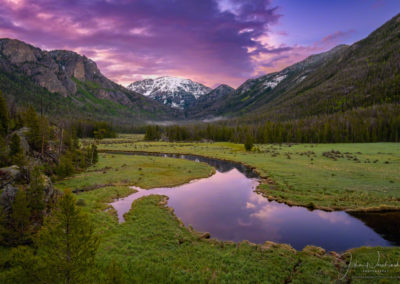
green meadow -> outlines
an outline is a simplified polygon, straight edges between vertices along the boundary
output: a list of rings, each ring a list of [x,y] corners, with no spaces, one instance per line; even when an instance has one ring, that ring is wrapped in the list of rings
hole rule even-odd
[[[71,178],[65,179],[57,183],[57,187],[61,189],[68,188],[75,190],[90,190],[106,186],[133,185],[143,188],[152,188],[156,182],[160,186],[170,187],[189,182],[191,180],[203,177],[207,177],[215,172],[213,168],[204,163],[194,163],[184,160],[169,158],[163,158],[139,156],[111,154],[100,154],[100,158],[98,163],[87,171],[76,175]]]
[[[286,144],[256,145],[251,152],[245,152],[243,145],[225,142],[217,143],[175,143],[138,141],[137,136],[129,142],[129,136],[125,136],[123,143],[100,142],[99,150],[118,151],[139,151],[194,154],[241,162],[255,168],[263,178],[263,182],[257,190],[266,197],[290,204],[330,210],[377,210],[400,209],[400,143],[366,143],[344,144]]]
[[[141,198],[134,202],[131,209],[125,216],[125,223],[119,224],[114,209],[108,204],[115,199],[134,193],[127,185],[136,185],[146,188],[180,184],[194,178],[207,177],[214,170],[205,164],[171,158],[110,154],[100,154],[99,163],[88,171],[56,184],[59,189],[78,189],[96,187],[96,189],[86,191],[76,195],[79,205],[90,217],[96,228],[101,240],[97,258],[97,281],[102,283],[107,281],[110,269],[120,277],[121,283],[144,283],[148,282],[171,283],[283,283],[287,282],[300,283],[307,281],[314,283],[322,283],[335,282],[347,272],[346,256],[342,257],[334,253],[327,253],[323,249],[309,246],[298,252],[287,245],[268,242],[259,246],[248,242],[235,243],[203,238],[203,234],[183,225],[166,204],[166,196],[153,195]],[[378,249],[386,258],[394,261],[400,254],[400,248],[362,248],[352,250],[352,260],[362,258],[372,261]],[[351,269],[345,279],[352,279],[353,275]],[[102,183],[113,184],[101,186]]]
[[[60,190],[71,189],[76,191],[77,204],[89,217],[95,226],[97,234],[100,238],[100,245],[96,258],[94,283],[322,283],[336,283],[342,281],[349,283],[365,283],[365,276],[372,277],[367,279],[368,283],[397,283],[400,267],[392,267],[384,272],[375,270],[366,274],[360,265],[383,263],[394,264],[400,260],[400,247],[367,247],[355,248],[341,254],[326,251],[321,248],[309,246],[298,252],[288,245],[270,242],[255,244],[244,241],[237,243],[207,238],[206,234],[185,226],[168,206],[167,197],[158,195],[150,195],[134,201],[130,211],[125,214],[125,222],[119,224],[116,213],[109,203],[119,198],[127,196],[136,191],[129,186],[137,186],[150,190],[157,187],[174,186],[211,175],[216,171],[207,164],[172,158],[104,153],[99,153],[99,162],[85,171],[58,182],[54,185]],[[269,198],[292,204],[329,209],[368,209],[399,208],[400,162],[399,144],[393,143],[359,144],[336,144],[258,145],[250,152],[245,151],[243,145],[228,143],[175,143],[142,141],[142,136],[125,135],[119,138],[102,140],[98,145],[100,151],[138,151],[180,153],[189,153],[242,162],[255,168],[263,178],[258,191]],[[0,248],[0,267],[7,267],[11,260],[10,249]],[[8,283],[12,270],[0,271],[0,283]]]

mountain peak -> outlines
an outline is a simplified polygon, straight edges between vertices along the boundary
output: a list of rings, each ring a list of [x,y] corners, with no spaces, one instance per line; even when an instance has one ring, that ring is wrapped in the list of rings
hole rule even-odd
[[[0,89],[5,90],[6,96],[13,97],[16,103],[22,105],[28,102],[35,106],[42,105],[42,97],[38,100],[38,92],[48,101],[46,111],[51,112],[58,108],[53,107],[65,104],[68,115],[77,114],[78,110],[84,110],[88,117],[107,117],[125,121],[129,118],[142,119],[154,118],[155,114],[145,115],[153,110],[159,118],[171,118],[175,116],[174,111],[162,105],[155,103],[139,94],[128,90],[108,79],[101,73],[94,61],[73,51],[63,50],[55,50],[51,51],[43,50],[19,40],[5,38],[0,40],[0,75],[2,75],[0,82]]]
[[[210,92],[210,88],[200,83],[185,78],[168,76],[163,76],[153,79],[146,79],[134,82],[128,85],[127,88],[148,97],[174,108],[184,109],[195,102],[199,97]]]

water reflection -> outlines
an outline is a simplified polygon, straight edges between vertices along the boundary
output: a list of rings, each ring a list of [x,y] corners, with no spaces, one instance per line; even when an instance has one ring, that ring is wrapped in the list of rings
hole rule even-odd
[[[362,212],[354,212],[349,214],[361,220],[363,223],[372,228],[385,239],[393,243],[393,244],[400,245],[400,212],[396,211],[397,212],[376,212],[372,213]]]
[[[245,175],[246,177],[251,178],[256,178],[258,177],[257,173],[250,168],[238,162],[228,161],[200,156],[196,155],[186,154],[161,153],[151,152],[152,153],[147,152],[135,151],[136,152],[113,151],[112,153],[116,154],[135,155],[149,156],[168,157],[177,158],[195,161],[198,162],[204,162],[210,165],[215,168],[219,172],[224,173],[234,168]]]
[[[398,229],[389,228],[384,232],[379,230],[375,231],[368,226],[374,227],[381,217],[362,222],[363,216],[354,217],[344,212],[326,212],[318,210],[310,211],[303,207],[289,206],[269,200],[254,192],[258,184],[255,173],[239,164],[209,159],[208,163],[214,166],[217,170],[216,174],[208,178],[193,181],[183,185],[171,188],[157,188],[150,190],[145,190],[138,188],[138,192],[127,197],[116,201],[112,205],[117,210],[120,223],[124,220],[123,215],[130,210],[132,202],[140,197],[152,194],[161,194],[169,197],[168,206],[174,208],[176,215],[187,225],[192,225],[196,231],[209,231],[212,237],[223,240],[239,241],[246,240],[257,243],[263,243],[268,240],[283,243],[287,243],[300,250],[307,245],[313,245],[320,246],[328,250],[341,251],[354,247],[365,246],[389,246],[398,241],[400,234]],[[193,160],[197,159],[202,160],[192,156]]]

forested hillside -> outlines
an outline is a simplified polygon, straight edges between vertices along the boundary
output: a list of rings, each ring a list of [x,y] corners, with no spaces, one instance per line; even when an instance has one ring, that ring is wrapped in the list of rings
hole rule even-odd
[[[129,90],[113,82],[102,75],[95,62],[74,52],[61,50],[51,51],[44,51],[17,40],[0,39],[0,88],[12,107],[33,105],[35,109],[60,119],[67,117],[99,119],[113,121],[118,124],[142,123],[147,120],[173,119],[179,117],[179,114],[170,109],[139,94]]]
[[[215,101],[209,108],[210,114],[232,118],[240,116],[248,121],[271,120],[280,120],[297,119],[315,115],[330,114],[349,110],[360,107],[367,107],[382,104],[396,104],[400,102],[400,55],[398,51],[400,47],[400,15],[397,15],[366,38],[349,46],[341,45],[325,53],[312,56],[279,72],[273,73],[254,79],[248,80],[232,93],[220,100]]]

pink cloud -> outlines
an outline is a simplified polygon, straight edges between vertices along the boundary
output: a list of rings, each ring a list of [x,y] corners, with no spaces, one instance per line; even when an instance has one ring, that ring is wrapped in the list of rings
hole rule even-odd
[[[144,1],[106,0],[83,0],[79,1],[61,0],[5,0],[0,7],[0,37],[16,38],[45,49],[67,49],[76,51],[93,59],[105,75],[121,84],[127,84],[133,81],[149,77],[168,75],[186,77],[211,86],[221,83],[226,83],[236,87],[250,77],[281,69],[313,53],[322,51],[346,34],[342,32],[337,32],[324,38],[313,46],[295,46],[275,45],[269,30],[271,25],[277,25],[280,16],[270,0],[204,0],[198,1],[176,0],[148,0]],[[286,31],[280,31],[279,35],[285,36]]]

